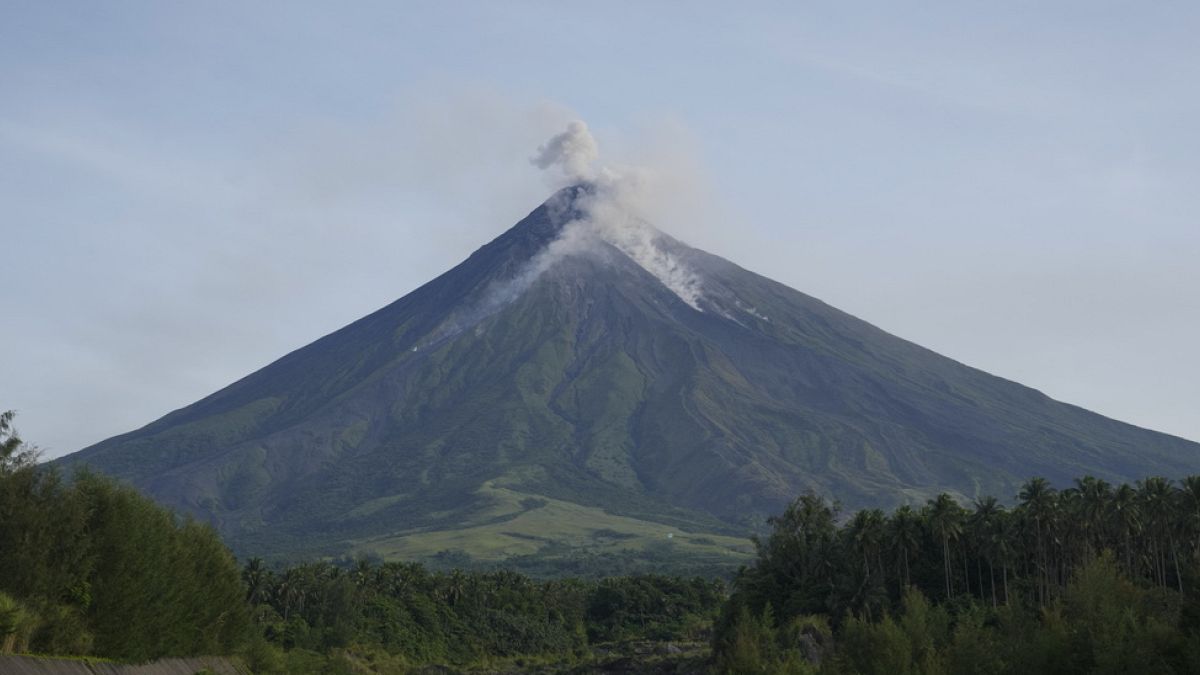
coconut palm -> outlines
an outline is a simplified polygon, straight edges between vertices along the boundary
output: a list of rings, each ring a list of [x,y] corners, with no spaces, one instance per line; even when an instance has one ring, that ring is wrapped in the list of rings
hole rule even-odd
[[[1132,577],[1137,575],[1133,558],[1134,539],[1140,534],[1142,527],[1141,511],[1137,492],[1129,484],[1122,484],[1115,490],[1111,501],[1110,518],[1113,528],[1120,539],[1126,574]]]
[[[880,509],[865,509],[856,513],[849,525],[850,540],[858,555],[862,558],[865,578],[870,578],[872,574],[872,561],[877,569],[882,567],[879,561],[879,554],[882,548],[885,532],[885,515]]]
[[[976,548],[979,556],[988,562],[992,602],[994,607],[997,603],[994,567],[997,555],[997,536],[999,529],[1000,521],[1003,516],[1003,509],[996,498],[989,496],[975,502],[975,508],[968,521],[969,529]],[[980,595],[983,596],[982,573],[978,575],[980,582]]]
[[[242,579],[246,586],[248,601],[252,607],[266,600],[273,581],[273,575],[270,570],[266,568],[262,558],[255,557],[248,560],[242,572]]]
[[[1183,589],[1177,550],[1175,544],[1175,527],[1174,518],[1175,494],[1170,480],[1160,477],[1150,477],[1138,482],[1139,501],[1142,505],[1147,527],[1156,574],[1160,585],[1167,586],[1167,556],[1173,558],[1176,578],[1181,593]]]
[[[1186,541],[1191,541],[1191,554],[1194,560],[1200,560],[1200,475],[1191,475],[1181,480],[1180,500],[1182,507],[1182,513],[1181,524]]]
[[[905,588],[911,585],[910,557],[918,550],[921,544],[921,523],[919,515],[908,505],[903,505],[895,510],[889,524],[889,536],[892,549],[897,552],[901,564]]]
[[[1039,581],[1039,601],[1044,605],[1049,589],[1049,560],[1046,542],[1050,535],[1050,528],[1056,514],[1057,498],[1056,492],[1046,479],[1038,477],[1030,480],[1023,485],[1018,496],[1022,507],[1029,519],[1034,524],[1037,559],[1036,565]]]
[[[1009,569],[1013,567],[1020,550],[1019,543],[1019,520],[1011,511],[1001,511],[997,520],[997,525],[993,537],[992,544],[996,559],[1000,562],[1002,569],[1002,576],[1005,604],[1009,604]]]
[[[950,541],[957,541],[962,532],[962,509],[954,499],[947,493],[941,493],[937,498],[929,501],[927,509],[928,513],[927,517],[932,533],[942,542],[946,598],[952,597],[953,592],[950,569]]]
[[[306,593],[303,569],[297,567],[293,567],[286,570],[276,587],[276,593],[279,603],[284,608],[283,617],[286,622],[293,607],[302,612]]]
[[[1108,519],[1112,496],[1112,487],[1106,482],[1091,476],[1086,476],[1080,479],[1076,479],[1076,489],[1079,496],[1079,526],[1082,531],[1086,554],[1089,558],[1097,553],[1095,542],[1103,537],[1103,529]]]

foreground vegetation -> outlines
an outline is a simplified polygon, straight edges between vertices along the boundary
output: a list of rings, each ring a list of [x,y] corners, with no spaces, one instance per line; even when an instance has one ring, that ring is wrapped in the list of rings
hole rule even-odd
[[[165,656],[231,653],[253,630],[235,560],[210,527],[178,518],[131,490],[102,477],[81,473],[69,486],[54,472],[38,471],[32,466],[37,455],[11,431],[11,413],[0,414],[0,652],[29,651],[54,654],[103,656],[136,661]]]
[[[203,654],[238,655],[257,673],[405,673],[433,663],[473,672],[653,672],[800,673],[1200,673],[1200,476],[1175,483],[1157,478],[1115,487],[1089,477],[1060,492],[1038,478],[1025,484],[1013,509],[987,498],[965,508],[947,495],[890,513],[870,509],[842,519],[836,505],[808,494],[771,521],[771,534],[758,542],[755,563],[739,572],[728,595],[722,581],[646,574],[598,579],[536,579],[511,571],[434,571],[417,564],[359,561],[309,563],[275,568],[253,558],[240,568],[210,527],[175,517],[130,489],[85,472],[69,482],[35,466],[36,453],[16,437],[9,414],[0,415],[0,654],[18,652],[99,656],[128,661]]]
[[[255,558],[241,569],[210,527],[178,518],[131,489],[86,472],[65,483],[55,471],[35,468],[36,453],[14,434],[8,412],[0,418],[0,653],[29,652],[62,655],[90,655],[130,661],[189,655],[241,655],[255,672],[405,672],[414,665],[434,663],[483,666],[540,662],[572,664],[589,660],[595,644],[704,640],[726,594],[721,581],[646,575],[596,580],[534,580],[514,572],[433,572],[417,564],[358,562],[345,567],[323,562],[272,570]]]
[[[587,662],[595,645],[637,642],[693,642],[705,639],[726,595],[723,582],[649,575],[588,581],[570,579],[536,582],[515,572],[430,572],[419,564],[393,563],[374,565],[362,561],[348,570],[326,563],[302,565],[275,572],[253,559],[242,570],[256,622],[271,645],[252,654],[259,669],[295,672],[314,667],[349,667],[349,662],[364,655],[391,664],[493,665],[534,660],[564,663]]]
[[[715,647],[719,665],[729,672],[915,673],[987,673],[1200,672],[1200,477],[1192,476],[1177,486],[1161,477],[1115,487],[1095,478],[1082,478],[1071,488],[1057,492],[1045,480],[1033,479],[1021,489],[1016,507],[1008,510],[989,497],[966,509],[944,494],[918,510],[904,506],[887,515],[877,510],[860,511],[842,522],[835,506],[815,496],[803,496],[772,522],[773,532],[759,544],[757,564],[740,572],[718,627]]]

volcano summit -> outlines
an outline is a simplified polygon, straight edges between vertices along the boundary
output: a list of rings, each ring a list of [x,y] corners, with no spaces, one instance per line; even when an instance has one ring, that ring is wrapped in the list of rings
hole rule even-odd
[[[894,505],[948,491],[963,497],[1009,496],[1031,475],[1062,483],[1086,473],[1117,482],[1154,474],[1177,477],[1200,470],[1200,445],[1106,418],[935,354],[805,295],[672,238],[622,211],[604,181],[565,188],[461,264],[404,297],[197,402],[137,430],[96,444],[62,460],[123,478],[162,502],[214,523],[240,554],[373,552],[414,558],[459,549],[493,560],[551,547],[628,546],[673,535],[672,545],[719,554],[749,532],[796,495],[809,490],[834,497],[849,507]]]

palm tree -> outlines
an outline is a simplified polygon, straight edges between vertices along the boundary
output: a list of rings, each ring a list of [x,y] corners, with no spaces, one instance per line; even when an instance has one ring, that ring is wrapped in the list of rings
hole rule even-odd
[[[885,531],[885,517],[882,511],[878,509],[865,509],[857,512],[849,525],[850,538],[855,548],[863,560],[865,578],[871,578],[872,559],[876,561],[876,566],[881,567],[878,561]]]
[[[903,505],[895,510],[891,518],[889,531],[892,548],[899,552],[904,577],[904,587],[911,586],[910,563],[910,555],[919,548],[921,541],[921,523],[918,514],[908,505]]]
[[[1125,573],[1132,578],[1137,575],[1134,565],[1133,554],[1133,537],[1141,531],[1141,511],[1137,493],[1129,484],[1121,484],[1114,493],[1111,502],[1110,514],[1114,526],[1120,536],[1125,566]]]
[[[304,575],[301,569],[296,567],[291,567],[285,571],[276,588],[277,600],[284,607],[283,618],[287,622],[292,606],[296,604],[298,609],[302,611],[305,596],[304,581]]]
[[[884,572],[880,553],[882,549],[886,531],[884,512],[878,509],[864,509],[857,512],[845,530],[848,543],[853,555],[861,558],[863,567],[863,577],[857,588],[853,593],[851,602],[864,610],[869,618],[872,614],[872,606],[881,604],[881,599],[886,596]],[[878,570],[878,575],[873,574],[874,570]]]
[[[1161,477],[1151,477],[1138,482],[1139,499],[1142,504],[1151,540],[1151,544],[1159,583],[1165,587],[1167,583],[1166,556],[1169,552],[1174,560],[1175,574],[1180,592],[1184,591],[1174,536],[1174,491],[1169,480]]]
[[[1185,541],[1190,541],[1192,545],[1191,553],[1195,561],[1200,561],[1200,475],[1193,475],[1184,478],[1181,482],[1180,499],[1183,511],[1182,524],[1184,530]]]
[[[265,566],[262,558],[254,557],[248,561],[242,573],[242,577],[247,589],[247,600],[252,607],[257,605],[266,597],[273,575]]]
[[[1030,480],[1022,487],[1018,496],[1022,506],[1034,524],[1038,560],[1037,565],[1039,577],[1039,602],[1044,604],[1049,590],[1049,566],[1045,543],[1048,527],[1053,520],[1057,500],[1055,492],[1046,479],[1038,477]]]
[[[997,558],[1001,563],[1005,605],[1009,603],[1008,569],[1012,566],[1018,549],[1016,542],[1019,535],[1019,520],[1010,511],[1000,511],[992,543]]]
[[[951,541],[956,541],[962,533],[962,517],[961,508],[948,493],[941,493],[937,498],[928,502],[928,518],[931,530],[943,543],[943,553],[944,573],[947,599],[952,596],[952,586],[950,574],[950,552],[949,545]]]
[[[993,608],[997,603],[994,569],[996,553],[998,526],[1000,519],[1003,515],[1003,509],[996,498],[989,496],[975,502],[975,509],[969,520],[969,530],[979,553],[987,560],[989,567],[989,574]],[[982,575],[979,573],[980,583],[980,595],[983,596],[983,588]]]
[[[1068,569],[1075,563],[1086,559],[1087,541],[1087,534],[1083,527],[1083,500],[1078,488],[1073,487],[1058,491],[1053,522],[1055,526],[1051,531],[1055,534],[1049,539],[1058,546],[1051,547],[1051,551],[1058,550],[1054,567],[1056,582],[1061,585],[1066,583]]]
[[[1094,543],[1100,538],[1102,529],[1107,521],[1112,497],[1112,487],[1106,482],[1091,476],[1086,476],[1080,479],[1076,479],[1076,487],[1079,497],[1079,506],[1080,526],[1082,530],[1087,557],[1093,557],[1097,552]]]

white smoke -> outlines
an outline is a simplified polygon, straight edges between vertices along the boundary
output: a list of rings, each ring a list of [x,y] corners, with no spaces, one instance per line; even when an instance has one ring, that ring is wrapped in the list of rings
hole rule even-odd
[[[431,345],[458,334],[514,301],[555,264],[570,256],[601,254],[614,248],[645,270],[694,310],[702,312],[703,280],[681,260],[664,246],[663,235],[641,216],[654,202],[661,180],[653,170],[637,167],[601,167],[597,172],[591,167],[598,157],[598,148],[585,123],[573,120],[568,127],[541,146],[531,162],[544,170],[554,170],[573,185],[585,185],[587,189],[575,192],[571,204],[547,204],[553,208],[560,205],[563,213],[575,213],[574,219],[562,225],[557,237],[536,254],[512,279],[490,286],[477,306],[446,321],[422,347]]]
[[[701,312],[702,282],[699,276],[662,245],[662,235],[641,216],[654,196],[655,186],[661,183],[654,171],[636,167],[603,167],[593,174],[591,167],[598,157],[598,147],[583,121],[569,123],[567,130],[553,137],[541,147],[533,163],[543,169],[559,167],[564,175],[576,182],[586,182],[590,187],[588,192],[577,196],[573,207],[582,215],[563,227],[558,238],[534,258],[508,289],[510,295],[519,294],[544,272],[565,256],[585,253],[603,242],[616,248],[652,275],[693,309]]]
[[[582,221],[576,220],[564,226],[559,235],[530,259],[514,278],[506,282],[494,285],[487,293],[482,304],[482,314],[486,315],[513,301],[543,274],[561,260],[569,256],[583,254],[594,249],[599,242],[590,228],[580,226]]]
[[[575,220],[563,227],[559,235],[531,258],[514,278],[501,282],[494,282],[487,288],[479,302],[465,311],[451,316],[441,325],[418,347],[413,347],[412,352],[423,350],[461,333],[472,326],[476,326],[476,334],[479,334],[478,322],[495,313],[515,300],[545,272],[558,262],[571,255],[580,255],[595,248],[599,242],[589,228],[579,227],[581,221]]]
[[[576,120],[569,123],[565,131],[554,136],[538,148],[537,154],[531,159],[531,163],[544,170],[556,167],[568,182],[573,183],[590,179],[592,175],[592,165],[598,157],[598,147],[587,126],[583,121]]]
[[[661,234],[643,218],[641,205],[650,197],[648,192],[655,182],[651,173],[645,170],[629,169],[621,171],[605,169],[593,183],[593,192],[577,200],[578,208],[585,216],[570,226],[588,230],[594,238],[612,245],[652,275],[692,308],[701,311],[702,283],[700,277],[662,245]]]

